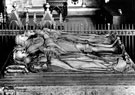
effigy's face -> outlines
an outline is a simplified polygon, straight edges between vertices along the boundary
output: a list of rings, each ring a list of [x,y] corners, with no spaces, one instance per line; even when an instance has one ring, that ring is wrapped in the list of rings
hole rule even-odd
[[[25,50],[16,50],[13,55],[14,59],[21,59],[27,57],[28,55]]]
[[[24,46],[26,41],[27,41],[28,38],[29,37],[24,34],[20,35],[17,35],[15,41],[16,39],[16,44]]]

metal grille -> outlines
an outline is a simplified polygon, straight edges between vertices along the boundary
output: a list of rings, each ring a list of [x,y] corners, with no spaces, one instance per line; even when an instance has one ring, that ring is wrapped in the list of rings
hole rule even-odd
[[[117,33],[115,34],[120,37],[122,42],[123,42],[128,53],[131,57],[134,62],[135,60],[135,46],[134,42],[135,38],[135,25],[129,25],[113,26],[108,24],[104,25],[99,24],[95,25],[81,24],[83,23],[79,24],[66,23],[62,24],[57,24],[56,26],[56,30],[61,30],[63,32],[67,32],[73,34],[71,33],[75,34],[73,33],[80,34],[84,34],[88,35],[93,34],[105,34],[111,32]],[[21,34],[28,29],[29,30],[39,29],[42,27],[29,26],[28,28],[24,27],[20,28],[16,26],[13,25],[12,27],[8,28],[8,29],[3,26],[1,26],[0,33],[0,46],[2,47],[6,46],[10,43],[11,45],[11,42],[12,44],[11,39],[15,45],[14,40],[14,39],[16,35]]]

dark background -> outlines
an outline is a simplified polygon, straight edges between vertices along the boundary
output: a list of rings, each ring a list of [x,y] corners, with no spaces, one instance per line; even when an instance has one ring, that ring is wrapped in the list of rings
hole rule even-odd
[[[3,12],[4,10],[4,0],[0,0],[0,12]]]
[[[110,2],[106,4],[108,6],[115,10],[121,9],[123,13],[124,21],[124,23],[133,24],[135,24],[135,0],[110,0]]]

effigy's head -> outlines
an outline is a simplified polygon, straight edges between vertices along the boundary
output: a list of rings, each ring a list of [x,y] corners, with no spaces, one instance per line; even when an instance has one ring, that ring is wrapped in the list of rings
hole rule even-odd
[[[28,55],[28,53],[22,48],[17,48],[19,49],[15,49],[13,55],[13,59],[22,59],[27,57]]]
[[[19,45],[24,46],[25,44],[25,43],[29,37],[24,34],[20,34],[22,35],[17,35],[15,39],[16,44]]]
[[[24,46],[26,41],[30,38],[29,37],[36,34],[33,30],[28,30],[30,31],[26,31],[22,34],[16,36],[15,41],[17,45],[19,45]]]

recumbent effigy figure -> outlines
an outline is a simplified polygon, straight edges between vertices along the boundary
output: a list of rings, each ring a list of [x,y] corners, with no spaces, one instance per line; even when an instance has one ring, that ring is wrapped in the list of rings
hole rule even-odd
[[[135,70],[132,67],[133,64],[125,56],[125,51],[120,47],[119,42],[120,44],[120,39],[113,34],[97,35],[98,34],[84,35],[75,35],[70,33],[66,33],[59,31],[51,29],[44,28],[43,30],[38,30],[25,32],[24,34],[18,35],[16,37],[16,42],[17,46],[14,49],[13,57],[14,61],[13,65],[11,65],[6,68],[6,73],[15,72],[35,72],[46,71],[44,72],[51,71],[71,71],[90,72],[131,72]],[[18,70],[13,68],[21,68],[21,71],[20,69]]]

